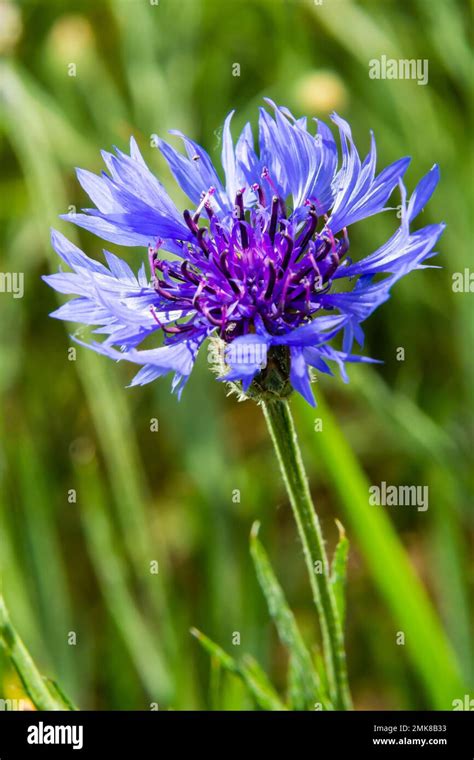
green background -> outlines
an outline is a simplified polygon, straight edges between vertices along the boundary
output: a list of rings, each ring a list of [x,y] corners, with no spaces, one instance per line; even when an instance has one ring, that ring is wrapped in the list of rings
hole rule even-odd
[[[334,109],[349,120],[361,155],[368,151],[370,129],[375,130],[380,168],[405,154],[413,157],[405,179],[410,190],[435,162],[440,164],[442,181],[419,224],[446,221],[435,269],[414,273],[396,286],[392,298],[368,322],[366,352],[385,364],[351,368],[349,386],[337,378],[319,378],[315,390],[335,421],[295,400],[293,405],[315,501],[331,553],[337,540],[336,517],[345,525],[351,543],[347,591],[347,644],[350,680],[356,709],[451,708],[452,697],[463,698],[474,678],[472,635],[473,527],[469,462],[473,441],[468,415],[473,385],[472,293],[452,292],[452,275],[472,266],[472,168],[469,151],[472,64],[468,49],[469,5],[449,0],[296,1],[270,0],[117,0],[92,2],[0,4],[0,38],[1,272],[24,272],[24,299],[0,292],[0,566],[2,587],[13,621],[42,671],[57,680],[80,707],[91,709],[214,709],[251,709],[255,706],[237,677],[222,676],[188,631],[195,625],[237,658],[245,651],[257,658],[284,695],[288,657],[271,621],[249,556],[248,539],[253,520],[261,521],[260,534],[308,645],[317,643],[317,622],[294,525],[260,410],[250,402],[239,404],[211,374],[204,350],[180,403],[170,393],[169,377],[144,388],[125,389],[134,371],[80,348],[71,362],[69,333],[77,329],[47,317],[59,302],[40,277],[60,265],[48,242],[51,224],[98,258],[104,243],[56,218],[60,213],[90,205],[74,176],[75,165],[101,172],[100,148],[126,148],[133,133],[149,166],[161,177],[178,203],[185,203],[150,137],[176,127],[203,144],[218,163],[221,125],[227,113],[235,107],[234,134],[249,119],[255,126],[262,98],[268,96],[298,113],[325,118]],[[443,681],[439,637],[421,639],[432,625],[393,537],[397,535],[429,596],[456,657],[454,688]],[[429,486],[429,508],[368,507],[367,485],[381,483]],[[369,79],[369,61],[380,56],[429,60],[429,81]],[[351,234],[351,255],[358,258],[374,250],[396,227],[395,211],[359,224]],[[20,697],[22,692],[7,659],[0,655],[0,696]],[[144,251],[127,249],[123,256],[137,269]],[[400,631],[410,640],[396,644]]]

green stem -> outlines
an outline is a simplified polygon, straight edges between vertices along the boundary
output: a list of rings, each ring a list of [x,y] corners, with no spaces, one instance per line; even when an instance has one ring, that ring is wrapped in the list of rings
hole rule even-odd
[[[320,524],[314,508],[289,406],[286,400],[276,399],[263,402],[264,415],[273,441],[303,547],[304,555],[309,575],[315,603],[319,617],[325,661],[331,698],[336,709],[346,710],[352,708],[348,685],[343,632],[332,587],[330,581],[329,566]]]
[[[2,596],[0,594],[0,645],[5,649],[6,653],[16,670],[28,695],[38,710],[63,710],[64,706],[53,697],[46,682],[39,672],[25,646],[12,625]]]

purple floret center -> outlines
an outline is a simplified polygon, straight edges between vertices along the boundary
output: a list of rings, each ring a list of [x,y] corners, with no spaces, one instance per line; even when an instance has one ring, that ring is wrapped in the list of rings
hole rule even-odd
[[[158,247],[149,251],[155,289],[159,297],[158,309],[172,308],[183,311],[183,320],[173,326],[160,325],[170,338],[188,332],[204,319],[217,329],[218,335],[227,342],[253,331],[256,318],[260,318],[269,334],[281,335],[307,321],[322,308],[320,297],[329,290],[333,276],[350,245],[345,228],[340,239],[335,237],[326,223],[328,218],[324,216],[322,229],[317,212],[317,201],[306,200],[301,222],[288,217],[284,201],[275,193],[267,205],[261,185],[253,185],[251,189],[259,202],[249,211],[245,212],[244,199],[245,188],[237,192],[232,217],[226,225],[214,214],[211,203],[213,188],[203,195],[201,203],[195,212],[184,211],[184,219],[193,236],[192,242],[183,243],[183,260],[170,260],[159,258]],[[207,217],[205,224],[200,227],[200,216],[205,209]]]

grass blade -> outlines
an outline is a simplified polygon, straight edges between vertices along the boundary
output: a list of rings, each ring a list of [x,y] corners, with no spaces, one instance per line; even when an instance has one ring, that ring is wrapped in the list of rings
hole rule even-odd
[[[204,634],[195,628],[191,628],[191,633],[199,642],[212,658],[216,659],[227,672],[241,679],[258,706],[263,710],[272,711],[283,711],[287,709],[272,686],[266,675],[255,660],[247,655],[243,662],[238,662]]]
[[[25,646],[11,622],[2,596],[0,594],[0,643],[15,668],[28,696],[38,710],[51,710],[58,711],[66,709],[63,699],[55,697],[48,686],[47,681],[42,677]]]
[[[312,432],[312,440],[318,452],[318,459],[336,490],[347,519],[355,535],[374,580],[392,613],[399,630],[405,633],[407,652],[415,669],[422,681],[435,709],[451,709],[453,699],[466,692],[466,685],[463,681],[455,655],[428,596],[387,516],[382,511],[369,506],[369,483],[349,445],[326,406],[319,390],[318,397],[318,413],[323,421],[323,431],[315,436]],[[299,420],[303,426],[312,423],[298,399],[295,404],[300,407]]]
[[[347,571],[347,563],[349,548],[349,543],[343,526],[337,519],[336,522],[339,532],[339,538],[332,561],[331,570],[331,581],[334,587],[334,593],[342,626],[344,626],[345,616],[345,590]]]
[[[91,558],[107,607],[121,634],[143,684],[150,696],[167,703],[173,696],[171,674],[161,652],[159,639],[150,631],[131,593],[127,571],[122,555],[116,550],[114,537],[105,507],[106,497],[94,463],[81,467],[78,492],[85,536]]]
[[[322,702],[331,710],[329,702],[326,696],[321,693],[321,685],[310,656],[297,625],[294,615],[289,607],[284,594],[274,573],[267,555],[258,537],[259,523],[255,522],[252,527],[250,541],[250,550],[259,582],[267,602],[270,614],[276,625],[280,639],[289,650],[289,675],[290,699],[292,707],[298,710],[312,708],[315,702]]]

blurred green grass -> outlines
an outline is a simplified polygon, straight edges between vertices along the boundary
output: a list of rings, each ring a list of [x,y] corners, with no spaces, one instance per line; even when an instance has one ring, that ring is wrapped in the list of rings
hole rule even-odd
[[[216,697],[207,659],[188,633],[193,624],[229,651],[234,630],[241,633],[242,649],[253,654],[280,688],[284,688],[286,659],[266,610],[248,551],[248,532],[257,517],[265,531],[265,544],[307,642],[315,641],[317,627],[291,518],[259,409],[227,399],[201,358],[180,404],[170,395],[168,379],[139,390],[124,390],[132,370],[79,349],[76,361],[68,361],[69,331],[46,315],[55,307],[55,297],[39,278],[59,264],[49,245],[49,225],[55,225],[98,257],[102,243],[56,219],[72,205],[80,209],[86,200],[74,177],[74,165],[101,170],[100,148],[123,147],[134,133],[149,164],[167,180],[171,177],[149,139],[173,127],[189,133],[219,159],[220,126],[227,112],[236,107],[236,128],[251,119],[266,95],[302,114],[325,117],[334,107],[350,120],[361,154],[368,146],[368,128],[375,130],[380,166],[406,154],[414,157],[406,178],[410,187],[437,161],[443,178],[422,222],[447,221],[437,262],[444,268],[411,275],[367,325],[367,352],[386,362],[376,368],[353,368],[348,387],[336,379],[321,383],[328,405],[372,483],[429,484],[429,511],[392,510],[389,515],[441,616],[467,682],[474,681],[472,599],[471,422],[473,376],[472,293],[452,293],[452,274],[472,265],[472,167],[469,137],[472,68],[467,39],[469,3],[326,0],[322,3],[261,0],[162,0],[156,5],[140,0],[70,3],[66,13],[60,3],[21,2],[10,15],[10,38],[0,36],[1,270],[25,273],[25,297],[17,300],[0,293],[0,388],[2,409],[0,463],[0,569],[10,614],[37,661],[81,707],[146,709],[156,701],[161,707],[241,709],[252,706],[238,681],[230,676]],[[419,708],[433,705],[404,648],[395,645],[396,624],[374,582],[377,551],[352,534],[347,605],[349,669],[356,708]],[[353,485],[349,461],[325,462],[313,421],[320,413],[295,405],[314,493],[332,549],[337,539],[334,516],[351,526],[333,483],[345,479],[349,501]],[[368,79],[368,61],[381,55],[429,60],[429,83]],[[389,215],[359,225],[350,242],[359,255],[374,249],[394,225]],[[9,664],[0,655],[0,675],[4,690],[14,688]],[[139,262],[143,252],[129,250],[129,260]],[[405,348],[405,362],[395,360],[398,346]],[[158,418],[159,432],[150,432],[150,419]],[[76,646],[67,644],[70,631],[77,632]],[[78,491],[76,503],[67,501],[70,489]],[[76,77],[67,76],[70,63],[77,65]],[[240,77],[231,75],[234,63],[240,63]],[[152,561],[159,562],[159,573],[149,573]],[[383,583],[384,556],[377,571]]]

